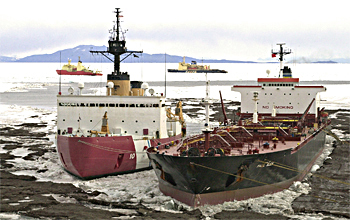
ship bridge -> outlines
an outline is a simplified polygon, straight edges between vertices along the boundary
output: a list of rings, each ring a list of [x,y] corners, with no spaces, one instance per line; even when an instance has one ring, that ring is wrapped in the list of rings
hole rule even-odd
[[[291,69],[287,66],[283,66],[283,56],[292,52],[283,48],[284,43],[279,43],[280,48],[279,51],[272,50],[272,57],[276,57],[277,53],[280,57],[280,77],[276,78],[258,78],[257,85],[234,85],[230,90],[238,92],[241,94],[241,113],[248,116],[253,113],[257,105],[257,113],[260,115],[282,114],[287,115],[293,114],[299,115],[303,114],[313,100],[315,99],[310,108],[308,113],[317,116],[317,110],[320,105],[320,92],[326,91],[325,86],[299,86],[299,78],[293,78]]]

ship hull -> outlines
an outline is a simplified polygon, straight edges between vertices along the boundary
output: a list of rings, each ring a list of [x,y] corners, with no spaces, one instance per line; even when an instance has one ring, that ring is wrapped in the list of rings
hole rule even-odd
[[[95,137],[73,137],[58,135],[57,138],[57,149],[62,165],[66,171],[82,179],[91,179],[110,175],[114,175],[137,171],[151,168],[148,158],[146,154],[146,149],[159,143],[169,143],[181,139],[181,135],[179,135],[167,138],[147,140],[135,140],[130,136],[117,136]]]
[[[100,73],[87,72],[83,71],[78,71],[70,72],[66,70],[56,70],[57,74],[60,75],[79,75],[94,76],[102,76],[102,74]]]
[[[295,181],[302,180],[309,171],[317,158],[322,153],[325,142],[325,132],[318,132],[307,142],[296,150],[289,149],[280,151],[248,155],[215,157],[183,157],[148,153],[149,158],[159,180],[159,188],[164,194],[172,197],[190,206],[199,206],[208,204],[213,205],[222,203],[226,201],[242,200],[261,196],[265,194],[274,193],[287,188]],[[277,164],[284,164],[285,168],[274,166]],[[271,162],[267,164],[260,161],[268,161]]]

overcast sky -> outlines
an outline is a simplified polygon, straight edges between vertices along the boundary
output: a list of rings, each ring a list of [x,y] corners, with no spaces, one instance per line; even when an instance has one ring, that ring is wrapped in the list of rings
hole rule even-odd
[[[288,47],[292,49],[294,57],[304,57],[308,59],[319,59],[350,58],[350,19],[349,2],[345,0],[320,1],[306,0],[279,1],[261,0],[256,1],[242,0],[238,1],[204,0],[198,1],[130,0],[68,1],[11,0],[2,3],[0,10],[0,56],[12,56],[23,57],[28,55],[50,53],[84,44],[100,46],[107,45],[109,35],[108,31],[112,26],[115,19],[114,8],[118,7],[123,11],[122,28],[128,30],[126,37],[128,50],[143,50],[146,54],[165,53],[173,55],[188,56],[207,59],[256,60],[269,58],[271,49],[279,42],[286,42]]]

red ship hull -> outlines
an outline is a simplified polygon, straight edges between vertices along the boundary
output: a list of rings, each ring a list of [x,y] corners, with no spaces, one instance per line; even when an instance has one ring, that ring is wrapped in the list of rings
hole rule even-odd
[[[140,154],[146,154],[146,150],[148,147],[155,146],[159,143],[164,144],[173,141],[177,141],[181,139],[181,135],[174,136],[169,138],[157,139],[149,140],[148,145],[150,146],[144,146],[143,152],[137,151],[132,136],[118,136],[96,137],[71,137],[59,135],[57,137],[57,149],[62,164],[65,170],[78,177],[84,179],[90,179],[109,175],[120,174],[133,171],[151,168],[147,158],[147,164],[143,165],[137,164],[137,157],[141,156]]]
[[[60,75],[80,75],[95,76],[101,76],[104,75],[100,73],[96,73],[90,72],[80,71],[70,72],[66,70],[56,70],[57,74]]]

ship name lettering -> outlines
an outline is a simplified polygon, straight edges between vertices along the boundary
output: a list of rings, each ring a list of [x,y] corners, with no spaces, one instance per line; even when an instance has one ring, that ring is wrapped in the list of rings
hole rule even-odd
[[[275,106],[276,109],[292,109],[295,107],[291,106]]]

